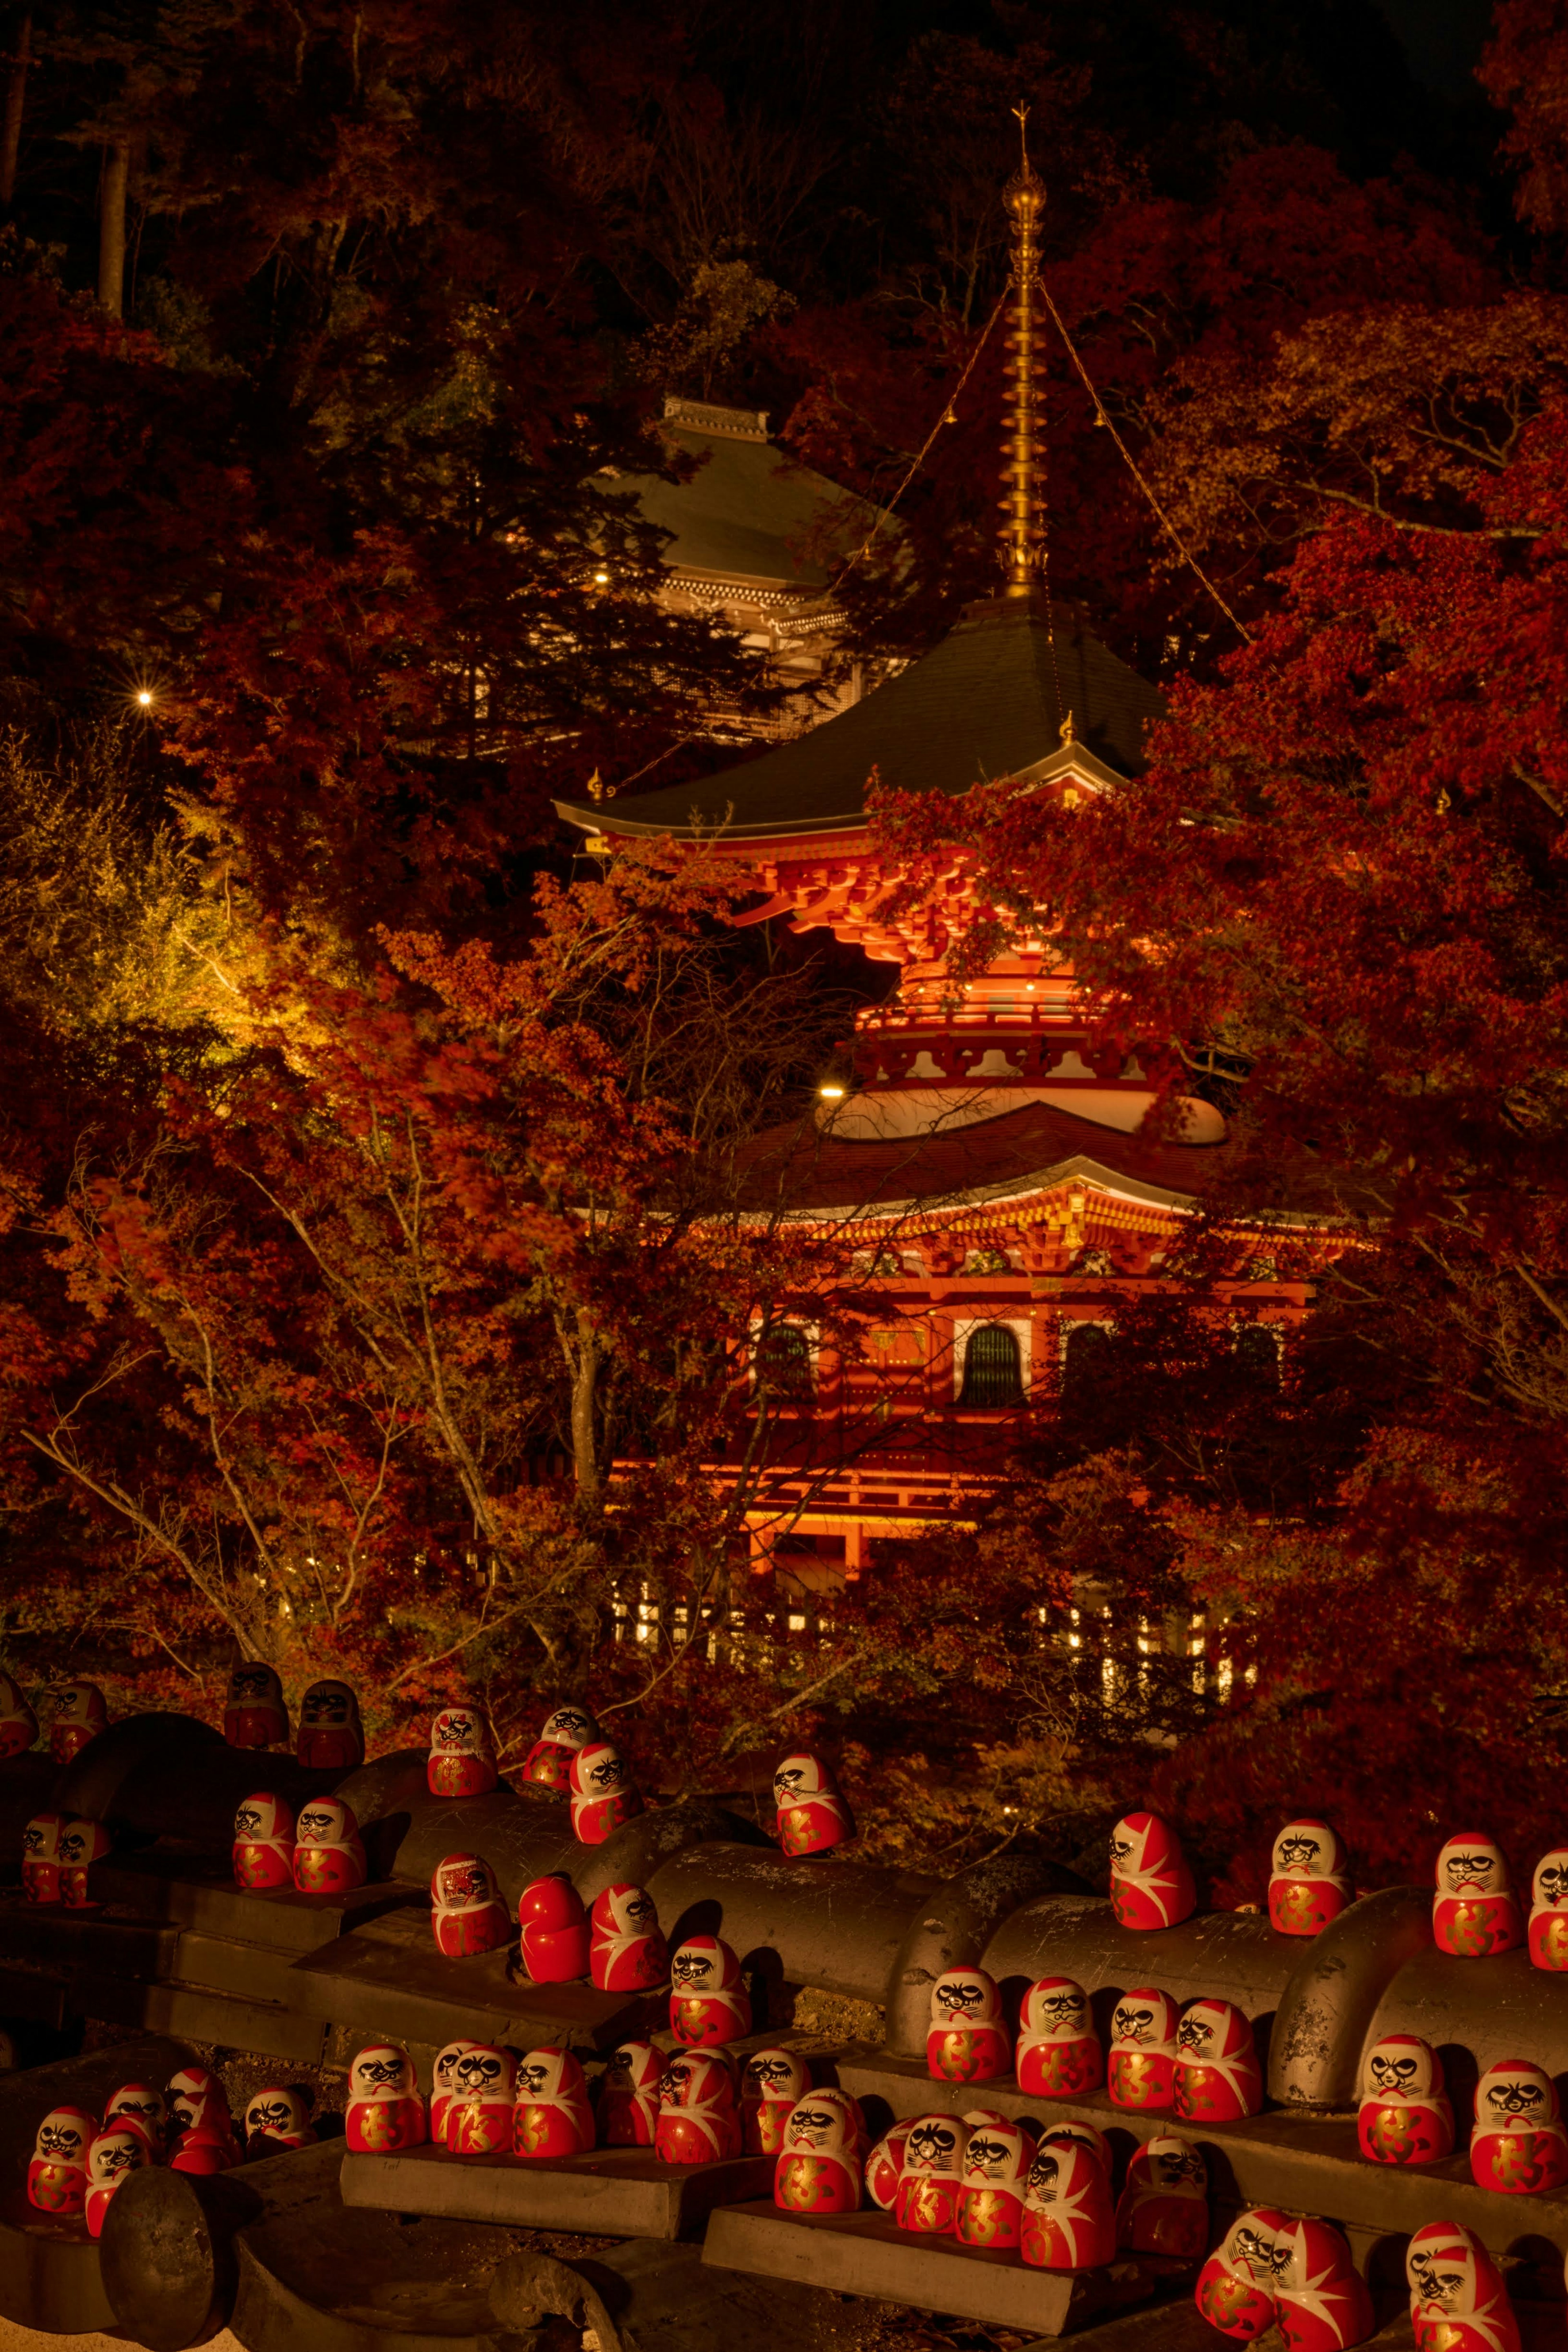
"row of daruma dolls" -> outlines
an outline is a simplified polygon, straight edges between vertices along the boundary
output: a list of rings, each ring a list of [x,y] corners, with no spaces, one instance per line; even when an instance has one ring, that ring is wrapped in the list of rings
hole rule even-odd
[[[605,2147],[644,2147],[672,2168],[711,2164],[747,2154],[775,2158],[774,2200],[782,2210],[813,2213],[857,2211],[868,2197],[911,2235],[947,2235],[1051,2268],[1081,2268],[1110,2262],[1121,2247],[1197,2258],[1208,2242],[1207,2176],[1200,2151],[1175,2136],[1155,2138],[1134,2155],[1120,2200],[1113,2195],[1111,2147],[1093,2123],[1073,2117],[1045,2126],[984,2110],[902,2120],[873,2147],[857,2101],[836,2087],[813,2087],[806,2060],[784,2047],[754,2051],[743,2063],[726,2049],[682,2049],[667,2055],[647,2042],[628,2042],[612,2054],[593,2090],[571,2053],[546,2047],[517,2060],[503,2047],[455,2041],[437,2055],[427,2108],[406,2051],[390,2043],[361,2050],[351,2067],[347,2133],[351,2150],[386,2154],[429,2143],[457,2158],[509,2156],[520,2161],[559,2161]]]
[[[1366,2342],[1377,2326],[1365,2285],[1354,2270],[1343,2238],[1329,2223],[1289,2217],[1270,2208],[1242,2211],[1199,2273],[1195,2300],[1200,2312],[1218,2332],[1238,2342],[1252,2343],[1276,2325],[1291,2352],[1335,2352]],[[1406,2247],[1406,2273],[1416,2352],[1521,2352],[1520,2325],[1498,2267],[1475,2232],[1442,2219],[1416,2231]]]
[[[39,2126],[26,2176],[26,2197],[34,2209],[59,2221],[83,2220],[91,2237],[100,2236],[110,2199],[133,2170],[166,2162],[172,2169],[210,2176],[242,2163],[313,2143],[316,2137],[300,2093],[281,2084],[262,2088],[249,2100],[237,2131],[221,2078],[204,2067],[193,2066],[177,2071],[163,2088],[141,2083],[125,2084],[112,2095],[99,2117],[79,2105],[63,2105],[48,2111]]]
[[[348,1770],[364,1761],[364,1741],[356,1696],[349,1684],[330,1678],[312,1685],[302,1696],[296,1754],[300,1764],[315,1769]],[[288,1718],[278,1677],[271,1667],[246,1666],[234,1669],[225,1717],[225,1734],[230,1744],[243,1748],[289,1746]],[[55,1762],[66,1766],[110,1725],[104,1692],[93,1683],[82,1681],[65,1685],[56,1696],[49,1729],[48,1750]],[[0,1672],[0,1759],[27,1752],[36,1745],[39,1728],[37,1717],[12,1676]]]
[[[1448,1839],[1437,1855],[1433,1911],[1433,1937],[1439,1949],[1455,1958],[1487,1958],[1527,1943],[1531,1964],[1547,1971],[1568,1969],[1568,1846],[1549,1851],[1535,1867],[1528,1924],[1513,1890],[1507,1863],[1495,1841],[1478,1832]],[[1173,1926],[1192,1916],[1197,1906],[1194,1876],[1176,1835],[1158,1815],[1137,1811],[1118,1822],[1110,1840],[1110,1893],[1113,1913],[1123,1927],[1146,1932]],[[1280,1933],[1315,1936],[1355,1899],[1344,1845],[1328,1823],[1310,1819],[1289,1822],[1274,1842],[1268,1893],[1270,1924]]]
[[[1129,2109],[1173,2112],[1184,2120],[1217,2125],[1242,2120],[1262,2109],[1263,2084],[1249,2021],[1233,2003],[1206,1997],[1179,2009],[1171,1995],[1154,1988],[1134,1989],[1116,2001],[1108,2052],[1103,2053],[1083,1988],[1067,1978],[1042,1978],[1026,1992],[1016,2050],[1006,2025],[999,1988],[982,1969],[946,1971],[934,1985],[926,2066],[933,2079],[973,2085],[1009,2079],[1026,2095],[1046,2098],[1082,2096],[1104,2085],[1112,2104]],[[1488,2066],[1477,2085],[1469,2158],[1476,2184],[1500,2194],[1542,2193],[1568,2184],[1568,2138],[1552,2078],[1534,2062],[1508,2058]],[[1409,2167],[1440,2160],[1454,2153],[1457,2128],[1439,2060],[1427,2042],[1397,2033],[1380,2040],[1364,2056],[1361,2076],[1357,2137],[1368,2161]]]

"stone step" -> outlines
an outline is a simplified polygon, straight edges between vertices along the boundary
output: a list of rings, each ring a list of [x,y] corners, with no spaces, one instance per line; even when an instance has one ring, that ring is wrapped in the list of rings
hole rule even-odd
[[[311,1951],[372,1918],[405,1906],[428,1907],[427,1891],[400,1881],[385,1881],[340,1894],[306,1895],[291,1887],[262,1892],[241,1891],[225,1868],[187,1854],[155,1850],[97,1867],[93,1884],[106,1901],[128,1905],[144,1917],[297,1956]]]
[[[40,1965],[33,1968],[20,1964],[0,1966],[0,2019],[11,2022],[27,2021],[57,2030],[64,2026],[69,2011],[65,1981],[57,1969]]]
[[[347,2154],[340,2183],[344,2205],[586,2233],[610,2232],[622,2237],[671,2239],[695,2234],[716,2207],[750,2200],[770,2189],[776,2162],[772,2157],[743,2157],[706,2165],[673,2167],[662,2163],[647,2149],[605,2149],[554,2162],[498,2157],[466,2159],[429,2146],[392,2155]]]
[[[247,2000],[172,1979],[158,1981],[84,1976],[74,1980],[71,1996],[81,2014],[107,2022],[139,2027],[310,2066],[320,2064],[325,2052],[326,2028],[320,2020],[259,2000]]]
[[[950,2237],[920,2237],[899,2231],[891,2215],[879,2211],[813,2216],[781,2212],[769,2201],[728,2206],[714,2212],[704,2242],[704,2263],[861,2297],[891,2301],[1050,2338],[1082,2326],[1099,2313],[1189,2291],[1198,2266],[1161,2257],[1127,2255],[1099,2268],[1069,2273],[1027,2267],[1017,2253],[971,2248]]]
[[[292,1957],[287,1952],[186,1928],[179,1934],[172,1973],[183,1983],[244,1999],[289,2006],[297,1985]]]
[[[1392,2234],[1408,2234],[1431,2221],[1446,2220],[1471,2229],[1500,2256],[1526,2237],[1537,2237],[1568,2255],[1568,2188],[1544,2195],[1503,2195],[1477,2187],[1464,2155],[1420,2167],[1374,2166],[1360,2156],[1354,2118],[1276,2108],[1233,2125],[1186,2125],[1168,2111],[1139,2112],[1117,2106],[1103,2093],[1059,2102],[1020,2093],[1009,2083],[956,2084],[933,2081],[918,2062],[880,2053],[871,2061],[845,2060],[838,2069],[841,2086],[872,2105],[871,2122],[927,2111],[955,2114],[983,2106],[1048,2125],[1052,2113],[1082,2115],[1106,2133],[1120,2158],[1157,2132],[1176,2131],[1198,2144],[1208,2165],[1211,2198],[1218,2203],[1273,2206]]]
[[[55,1905],[29,1905],[17,1898],[0,1898],[0,1949],[8,1960],[21,1960],[60,1969],[68,1978],[89,1971],[150,1977],[163,1973],[172,1966],[177,1939],[173,1929],[144,1917],[130,1918],[91,1911],[80,1912]]]

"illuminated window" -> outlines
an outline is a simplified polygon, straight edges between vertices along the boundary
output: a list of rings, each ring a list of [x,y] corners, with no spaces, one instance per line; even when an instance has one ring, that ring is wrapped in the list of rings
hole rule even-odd
[[[1260,1387],[1278,1388],[1281,1379],[1281,1355],[1275,1326],[1257,1322],[1241,1324],[1235,1334],[1234,1351],[1237,1363]]]
[[[810,1342],[806,1330],[794,1324],[779,1324],[762,1334],[756,1346],[755,1360],[757,1378],[778,1394],[792,1398],[809,1397],[813,1390]]]
[[[1104,1356],[1111,1337],[1105,1326],[1092,1322],[1078,1322],[1066,1333],[1062,1345],[1062,1383],[1065,1393],[1078,1402],[1092,1392],[1097,1379],[1106,1370]]]
[[[965,1349],[963,1381],[959,1404],[991,1410],[1022,1402],[1022,1368],[1019,1341],[1013,1331],[1003,1324],[980,1325],[970,1333]]]

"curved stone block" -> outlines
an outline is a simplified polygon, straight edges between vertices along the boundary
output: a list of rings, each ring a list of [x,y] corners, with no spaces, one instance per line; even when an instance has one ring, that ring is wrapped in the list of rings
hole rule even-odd
[[[888,2048],[906,2055],[924,2055],[929,2024],[931,1987],[937,1976],[952,1967],[982,1964],[997,1974],[988,1952],[1002,1924],[1032,1896],[1078,1895],[1091,1904],[1082,1879],[1062,1865],[1031,1857],[1004,1856],[988,1861],[938,1885],[915,1912],[889,1975],[886,1992],[886,2037]]]
[[[646,1883],[657,1904],[662,1927],[672,1944],[697,1932],[722,1935],[746,1964],[776,1978],[880,2003],[913,1916],[940,1883],[931,1877],[832,1855],[807,1860],[789,1860],[774,1846],[713,1841],[685,1847],[659,1866]]]
[[[1269,2054],[1269,2097],[1284,2105],[1343,2109],[1355,2105],[1362,2053],[1389,1987],[1409,1963],[1432,1951],[1431,1893],[1412,1887],[1392,1887],[1362,1897],[1312,1939],[1281,1939],[1297,1943],[1301,1957],[1279,2003]],[[1413,2031],[1434,2042],[1441,2038],[1423,2026],[1380,2026],[1377,2032]],[[1564,2027],[1568,2027],[1567,1990],[1562,2004]]]

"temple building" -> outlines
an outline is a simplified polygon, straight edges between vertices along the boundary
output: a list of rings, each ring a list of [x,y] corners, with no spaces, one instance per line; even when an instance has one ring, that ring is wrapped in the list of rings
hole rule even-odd
[[[761,718],[716,706],[708,715],[710,732],[719,739],[782,741],[852,706],[883,670],[869,677],[863,662],[832,665],[842,617],[832,598],[833,567],[876,520],[874,509],[857,509],[842,489],[809,467],[791,462],[768,437],[767,414],[668,395],[659,430],[672,451],[695,462],[689,479],[675,484],[652,475],[623,477],[616,487],[634,493],[643,517],[672,535],[664,553],[669,572],[661,601],[675,613],[709,614],[733,630],[791,693],[778,715]]]
[[[1030,1412],[1050,1410],[1125,1299],[1171,1280],[1165,1268],[1227,1162],[1226,1121],[1212,1103],[1193,1097],[1150,1120],[1156,1097],[1136,1056],[1100,1046],[1076,980],[1048,937],[1022,938],[963,984],[949,977],[951,951],[989,908],[962,846],[917,870],[875,838],[864,808],[869,782],[959,799],[978,783],[1003,779],[1074,807],[1139,773],[1145,726],[1163,709],[1159,693],[1093,637],[1080,613],[1049,600],[1041,587],[1033,352],[1034,229],[1043,192],[1027,165],[1007,192],[1015,231],[1003,593],[973,604],[932,652],[821,726],[716,778],[607,803],[557,804],[599,849],[642,835],[704,842],[747,868],[759,901],[741,920],[785,919],[797,933],[824,929],[899,971],[895,992],[857,1014],[851,1076],[825,1087],[815,1126],[764,1137],[751,1164],[757,1197],[834,1241],[851,1309],[763,1334],[758,1349],[774,1390],[794,1394],[771,1464],[746,1512],[755,1554],[791,1568],[806,1590],[862,1570],[877,1539],[966,1519],[998,1476]],[[1291,1249],[1238,1226],[1218,1295],[1243,1352],[1277,1377],[1280,1334],[1306,1310],[1313,1276],[1342,1241],[1285,1218]]]

